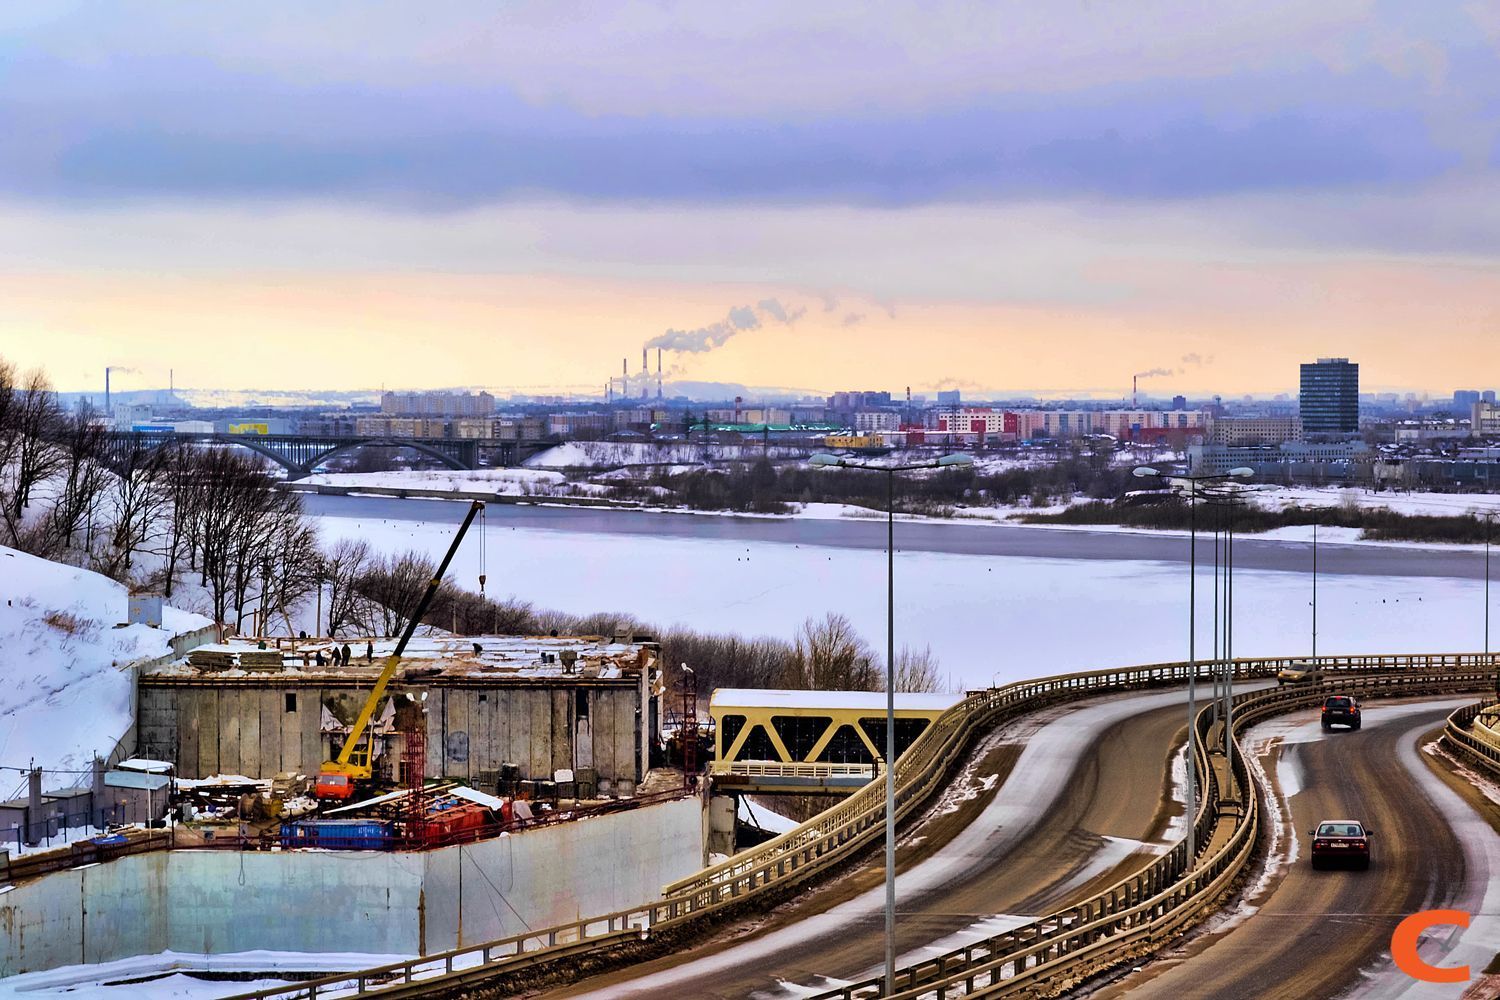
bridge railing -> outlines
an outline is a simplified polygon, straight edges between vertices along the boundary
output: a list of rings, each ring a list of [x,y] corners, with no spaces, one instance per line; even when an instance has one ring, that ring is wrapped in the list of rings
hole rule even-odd
[[[409,996],[439,987],[455,987],[649,935],[791,887],[849,860],[884,830],[884,783],[871,783],[792,830],[663,888],[662,899],[637,907],[373,969],[238,995],[232,1000],[304,1000],[333,995]],[[1186,846],[1181,843],[1140,872],[1082,904],[1028,926],[1033,937],[1022,943],[1011,931],[1004,947],[1025,946],[994,960],[1031,980],[1067,956],[1097,955],[1082,943],[1125,947],[1142,934],[1161,933],[1192,918],[1243,864],[1254,837],[1237,831],[1233,851],[1201,861],[1187,880]],[[896,762],[898,820],[908,816],[934,792],[974,737],[1002,721],[1051,705],[1094,695],[1185,684],[1193,670],[1187,663],[1169,663],[1046,677],[972,692],[931,725]],[[1236,696],[1240,725],[1247,725],[1261,706],[1273,712],[1314,702],[1331,687],[1377,696],[1480,689],[1494,684],[1494,670],[1482,668],[1483,654],[1424,653],[1319,657],[1330,678],[1322,688],[1301,687]],[[1200,772],[1210,783],[1196,819],[1198,843],[1206,845],[1219,817],[1214,772],[1200,755]],[[1231,663],[1236,679],[1266,678],[1306,657],[1238,658]],[[864,982],[825,995],[833,997],[870,997],[871,984]],[[964,969],[982,978],[974,963],[989,953],[965,948]],[[1208,683],[1218,665],[1197,663],[1196,677]],[[1247,787],[1242,754],[1235,754],[1236,781]],[[958,969],[957,951],[942,959]],[[917,997],[934,988],[924,986],[908,996]]]
[[[1450,714],[1444,729],[1443,742],[1461,758],[1470,763],[1477,765],[1491,777],[1500,776],[1500,734],[1496,734],[1493,728],[1477,723],[1481,712],[1496,710],[1496,701],[1490,700],[1461,707]]]
[[[1200,773],[1207,778],[1195,825],[1201,855],[1188,863],[1185,841],[1178,841],[1169,851],[1086,900],[996,935],[899,970],[892,993],[883,992],[883,978],[867,979],[816,995],[812,1000],[867,1000],[878,997],[905,1000],[921,997],[1000,996],[1038,989],[1038,981],[1064,975],[1071,980],[1108,966],[1145,940],[1159,941],[1183,927],[1224,892],[1252,854],[1259,821],[1259,805],[1242,750],[1233,754],[1233,811],[1223,812],[1215,770],[1210,766],[1207,736],[1213,725],[1213,706],[1206,706],[1198,715]],[[1469,691],[1493,682],[1492,672],[1479,670],[1337,676],[1321,687],[1302,686],[1235,695],[1235,734],[1268,717],[1301,707],[1316,706],[1329,692],[1347,692],[1371,698]],[[1231,834],[1216,846],[1212,833],[1226,817],[1234,822]]]

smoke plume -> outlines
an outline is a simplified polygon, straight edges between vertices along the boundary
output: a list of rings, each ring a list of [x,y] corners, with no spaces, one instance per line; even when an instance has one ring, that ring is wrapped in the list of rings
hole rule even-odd
[[[1147,371],[1136,373],[1133,378],[1140,379],[1147,379],[1155,377],[1169,377],[1176,374],[1175,370],[1164,368],[1154,368]]]
[[[705,353],[721,346],[737,334],[761,328],[769,321],[791,326],[806,312],[803,307],[789,308],[775,298],[763,300],[754,305],[738,306],[731,308],[724,319],[706,326],[688,330],[670,329],[646,342],[644,346],[648,349],[659,349],[675,353]]]

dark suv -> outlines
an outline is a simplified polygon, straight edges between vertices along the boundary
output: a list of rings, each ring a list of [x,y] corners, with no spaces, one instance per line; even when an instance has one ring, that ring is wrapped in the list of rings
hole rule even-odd
[[[1328,731],[1335,725],[1345,725],[1357,731],[1361,727],[1361,711],[1357,699],[1348,695],[1333,695],[1326,698],[1322,708],[1321,722],[1323,731]]]

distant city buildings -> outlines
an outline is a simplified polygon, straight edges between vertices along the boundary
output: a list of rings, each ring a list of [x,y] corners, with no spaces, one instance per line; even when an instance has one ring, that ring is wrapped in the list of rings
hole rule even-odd
[[[1258,417],[1218,418],[1213,421],[1209,437],[1209,443],[1235,447],[1277,445],[1287,442],[1300,440],[1302,436],[1302,425],[1300,417],[1284,416],[1256,416]]]
[[[1308,435],[1341,435],[1357,433],[1359,429],[1359,366],[1345,358],[1321,358],[1317,362],[1301,364],[1300,412],[1303,434]]]
[[[1209,413],[1199,410],[1096,409],[1027,409],[1007,410],[971,407],[937,415],[936,431],[1003,440],[1028,440],[1038,438],[1068,438],[1097,434],[1109,435],[1122,440],[1149,440],[1170,437],[1174,432],[1186,437],[1202,437],[1209,423]]]
[[[494,414],[496,407],[494,396],[482,391],[476,394],[444,392],[401,393],[384,391],[381,398],[381,413],[391,416],[452,417],[488,417]]]
[[[1471,408],[1471,432],[1474,436],[1495,435],[1500,435],[1500,406],[1494,402],[1481,400],[1474,403]]]
[[[961,405],[961,390],[941,390],[936,393],[936,403],[940,406],[949,406],[956,407]]]

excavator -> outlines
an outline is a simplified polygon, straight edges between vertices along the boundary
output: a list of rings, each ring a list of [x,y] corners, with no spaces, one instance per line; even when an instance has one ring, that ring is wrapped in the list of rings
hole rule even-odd
[[[315,794],[318,799],[344,800],[352,797],[356,791],[369,785],[372,775],[374,737],[368,732],[371,721],[388,686],[399,666],[402,654],[427,610],[440,585],[448,567],[473,520],[484,508],[483,501],[474,501],[392,652],[385,660],[375,683],[347,736],[341,750],[334,760],[323,763],[315,787]],[[482,590],[485,577],[481,574],[480,581]]]

